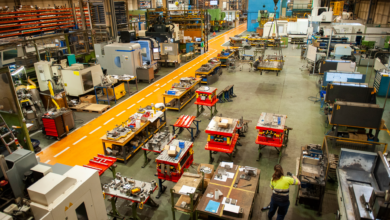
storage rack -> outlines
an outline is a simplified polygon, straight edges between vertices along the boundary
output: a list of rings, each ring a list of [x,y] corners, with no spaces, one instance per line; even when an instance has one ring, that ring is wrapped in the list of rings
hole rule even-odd
[[[0,15],[1,20],[0,23],[0,38],[4,38],[18,36],[25,36],[33,34],[40,34],[46,32],[51,32],[68,28],[71,28],[75,26],[72,8],[63,8],[59,9],[51,9],[25,10],[9,12],[1,12]]]
[[[87,7],[83,7],[84,11],[84,15],[86,24],[86,29],[91,29],[91,16],[89,6],[87,3]],[[82,17],[80,11],[80,7],[76,7],[75,10],[76,12],[77,26],[82,29]]]

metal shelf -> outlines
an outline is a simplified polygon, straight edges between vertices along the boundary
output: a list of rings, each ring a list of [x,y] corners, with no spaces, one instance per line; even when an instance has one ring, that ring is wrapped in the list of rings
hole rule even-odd
[[[70,28],[75,26],[74,22],[73,15],[71,8],[65,8],[61,9],[52,9],[32,10],[28,10],[9,12],[4,12],[0,13],[0,18],[4,21],[0,21],[1,26],[0,27],[0,38],[3,38],[17,36],[22,36],[44,32],[52,31],[60,29]]]

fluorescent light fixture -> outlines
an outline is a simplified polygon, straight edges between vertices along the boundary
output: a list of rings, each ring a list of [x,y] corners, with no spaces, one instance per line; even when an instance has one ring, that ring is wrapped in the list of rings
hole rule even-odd
[[[25,67],[23,66],[22,66],[18,68],[10,74],[13,76],[16,75],[23,71],[25,71]]]

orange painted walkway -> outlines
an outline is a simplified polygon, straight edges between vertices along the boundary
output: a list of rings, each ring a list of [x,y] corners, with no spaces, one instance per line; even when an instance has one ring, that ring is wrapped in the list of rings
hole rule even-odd
[[[72,166],[77,165],[83,165],[88,163],[88,161],[98,154],[104,154],[101,138],[108,130],[112,130],[116,125],[126,120],[130,115],[134,114],[139,106],[144,107],[152,103],[163,103],[162,95],[164,91],[169,89],[173,83],[178,82],[181,77],[195,76],[195,70],[205,63],[211,58],[216,56],[223,48],[222,44],[229,40],[229,37],[242,33],[247,29],[245,23],[240,26],[209,40],[209,52],[199,56],[193,60],[170,73],[166,76],[160,79],[114,107],[97,118],[87,123],[64,138],[48,147],[38,154],[42,162],[51,164],[60,163]]]

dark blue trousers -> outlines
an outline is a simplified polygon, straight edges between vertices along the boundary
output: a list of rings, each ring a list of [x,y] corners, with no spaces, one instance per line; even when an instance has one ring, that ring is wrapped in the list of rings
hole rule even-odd
[[[271,220],[274,215],[275,215],[276,211],[278,211],[276,220],[282,220],[284,219],[286,214],[287,214],[290,203],[290,201],[288,200],[284,202],[275,201],[272,197],[271,199],[270,208],[268,214],[268,219]]]

